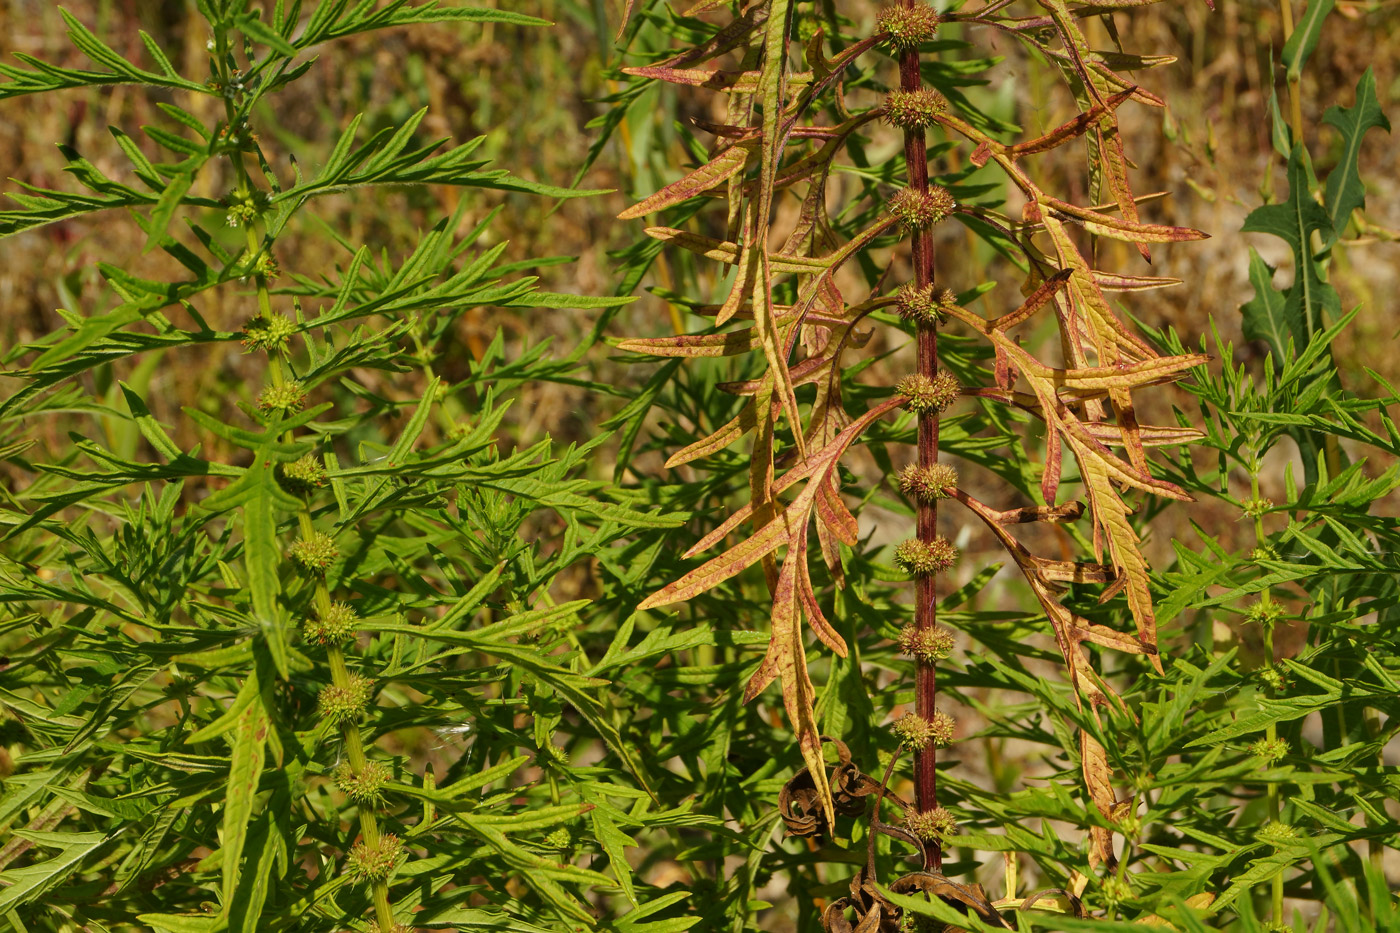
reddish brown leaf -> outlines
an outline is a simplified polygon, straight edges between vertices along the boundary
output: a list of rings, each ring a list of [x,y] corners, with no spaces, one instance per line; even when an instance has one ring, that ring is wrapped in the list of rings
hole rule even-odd
[[[618,214],[618,219],[635,219],[683,202],[706,192],[730,178],[743,172],[749,156],[748,146],[737,144],[724,150],[709,162]]]
[[[780,489],[807,477],[813,477],[794,501],[749,538],[645,599],[637,608],[644,609],[685,601],[728,579],[790,541],[795,529],[804,527],[811,514],[823,477],[834,469],[839,458],[856,438],[877,419],[900,405],[903,399],[893,398],[884,401],[857,419],[829,444],[812,454],[774,486]],[[736,522],[732,516],[725,523],[731,530],[755,511],[751,503],[735,515],[741,516]],[[710,543],[723,537],[725,533],[711,533],[703,541]]]

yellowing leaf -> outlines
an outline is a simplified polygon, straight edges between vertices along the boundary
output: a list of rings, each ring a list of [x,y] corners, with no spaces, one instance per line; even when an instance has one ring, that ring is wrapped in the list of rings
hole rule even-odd
[[[748,156],[746,148],[737,145],[726,149],[709,162],[684,177],[618,214],[619,219],[635,219],[680,203],[704,193],[744,170]]]

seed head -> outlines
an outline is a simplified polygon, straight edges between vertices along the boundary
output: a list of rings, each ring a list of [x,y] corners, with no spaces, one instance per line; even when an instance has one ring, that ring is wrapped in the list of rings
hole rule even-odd
[[[351,801],[357,804],[377,803],[382,797],[383,788],[390,780],[390,771],[383,763],[375,761],[367,761],[362,769],[356,773],[348,763],[339,766],[334,773],[333,778],[336,785]]]
[[[289,558],[307,575],[323,576],[339,555],[338,547],[330,536],[320,532],[315,532],[309,537],[302,537],[290,547]]]
[[[905,397],[906,401],[903,407],[916,414],[940,413],[949,407],[960,395],[961,387],[957,379],[946,371],[939,371],[935,376],[931,377],[920,374],[915,374],[904,377],[896,384],[895,393]]]
[[[948,569],[954,564],[958,556],[958,550],[941,535],[930,541],[925,541],[915,538],[906,540],[897,546],[894,559],[897,566],[910,575],[916,577],[926,577]]]
[[[941,749],[949,747],[953,744],[955,733],[955,721],[953,717],[943,711],[936,711],[931,721],[932,733],[932,740],[935,747]]]
[[[908,624],[901,630],[898,640],[902,652],[920,661],[930,664],[945,660],[951,653],[954,646],[954,635],[949,629],[939,626],[920,630],[915,624]]]
[[[572,835],[568,829],[563,826],[554,830],[545,837],[545,844],[556,849],[567,849],[571,847],[573,843]]]
[[[305,619],[303,630],[307,640],[320,645],[338,645],[343,644],[353,638],[358,628],[359,617],[352,607],[342,601],[331,604],[327,613]]]
[[[936,748],[945,748],[952,744],[954,729],[954,720],[945,713],[936,710],[932,719],[926,719],[915,714],[908,714],[901,717],[892,724],[892,730],[899,739],[903,746],[915,751],[920,751],[931,745]]]
[[[246,322],[242,330],[243,336],[242,343],[245,352],[260,350],[275,352],[284,352],[294,331],[293,323],[283,315],[277,314],[266,316],[260,314]]]
[[[934,186],[923,192],[912,188],[905,188],[892,197],[888,203],[889,211],[902,221],[905,226],[913,230],[920,230],[931,226],[945,219],[957,206],[957,202],[946,188]]]
[[[292,380],[281,384],[267,386],[259,396],[257,403],[260,409],[266,412],[292,412],[300,410],[306,402],[306,394],[300,382]]]
[[[897,90],[889,93],[884,106],[884,117],[892,126],[905,130],[914,130],[923,129],[934,124],[937,117],[946,111],[948,104],[946,99],[936,91],[927,87],[912,91]]]
[[[935,297],[935,301],[941,315],[946,318],[949,310],[959,307],[956,294],[950,289],[945,288],[937,291]]]
[[[303,495],[308,495],[325,484],[326,472],[320,459],[308,453],[295,461],[279,464],[278,472],[282,485],[291,492]]]
[[[928,467],[923,467],[913,464],[906,466],[897,476],[897,485],[901,492],[918,503],[927,504],[949,497],[948,489],[957,487],[958,479],[956,471],[946,464],[936,463]]]
[[[396,868],[403,849],[402,840],[392,833],[381,836],[376,846],[372,848],[362,841],[356,844],[349,854],[347,867],[350,874],[356,881],[369,882],[384,880],[390,877]]]
[[[946,808],[939,807],[932,810],[907,813],[904,820],[906,828],[918,838],[927,842],[940,842],[956,835],[957,829],[956,819]]]
[[[879,13],[876,27],[878,32],[887,34],[886,41],[891,48],[897,52],[910,50],[935,37],[941,19],[931,6],[920,3],[912,7],[896,6],[887,7]]]
[[[946,320],[949,309],[957,307],[956,296],[950,289],[936,289],[932,286],[918,287],[911,281],[896,291],[896,311],[904,320],[929,326],[934,326]]]
[[[933,324],[941,323],[942,319],[936,316],[936,307],[933,286],[918,287],[914,282],[909,282],[899,288],[895,294],[896,302],[896,310],[902,319],[916,323]]]
[[[1284,739],[1260,739],[1249,746],[1250,755],[1272,762],[1286,757],[1290,751],[1290,743]]]
[[[324,688],[320,693],[318,699],[318,710],[321,715],[337,725],[356,721],[363,715],[369,704],[374,682],[369,678],[356,674],[351,674],[345,687],[333,685]]]
[[[932,722],[912,713],[901,717],[894,722],[891,728],[903,747],[916,751],[920,751],[927,747],[932,740]]]

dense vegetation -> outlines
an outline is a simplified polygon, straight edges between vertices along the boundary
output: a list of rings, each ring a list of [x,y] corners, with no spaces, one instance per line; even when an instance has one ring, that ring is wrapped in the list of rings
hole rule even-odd
[[[1368,147],[1390,130],[1375,73],[1361,68],[1337,100],[1310,100],[1328,31],[1344,28],[1331,0],[1284,6],[1256,115],[1269,129],[1251,203],[1232,228],[1170,221],[1215,192],[1200,171],[1170,199],[1139,194],[1173,158],[1215,167],[1219,142],[1171,115],[1153,79],[1181,66],[1150,27],[1170,4],[1011,0],[956,6],[632,0],[620,5],[203,0],[39,10],[61,33],[37,56],[18,40],[0,71],[0,108],[60,134],[50,161],[11,167],[0,237],[63,267],[55,283],[6,273],[47,307],[6,316],[0,446],[7,481],[0,516],[0,919],[30,931],[807,930],[836,933],[946,929],[1398,930],[1400,591],[1396,393],[1385,372],[1355,363],[1386,326],[1383,299],[1351,285],[1392,236],[1367,213]],[[1222,304],[1204,265],[1238,268],[1247,300]],[[1152,317],[1162,293],[1210,311],[1197,319]],[[548,255],[555,230],[584,256]]]

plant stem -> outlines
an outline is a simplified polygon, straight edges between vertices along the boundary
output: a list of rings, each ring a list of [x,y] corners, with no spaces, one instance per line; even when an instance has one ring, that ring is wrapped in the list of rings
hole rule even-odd
[[[1304,125],[1301,112],[1300,93],[1300,76],[1295,72],[1290,71],[1286,78],[1290,100],[1291,120],[1295,145],[1302,145]],[[1292,0],[1279,0],[1282,22],[1284,44],[1288,42],[1294,31],[1293,13],[1291,7]]]
[[[367,762],[363,740],[358,726],[352,722],[341,722],[339,732],[349,765],[355,774],[362,772]],[[378,926],[381,931],[395,930],[394,913],[390,902],[387,881],[380,879],[372,882],[371,891]],[[350,687],[350,677],[343,648],[339,645],[327,645],[327,655],[333,686],[344,689]],[[367,848],[377,848],[381,836],[376,814],[369,804],[359,806],[361,835]],[[323,578],[318,578],[315,583],[313,597],[315,609],[324,618],[330,614],[332,602],[329,590]],[[265,318],[273,314],[266,276],[254,270],[259,311]],[[238,180],[238,189],[241,195],[251,194],[251,188],[241,151],[231,155]],[[268,354],[268,374],[273,386],[285,385],[286,378],[279,355],[275,351]],[[315,531],[309,502],[304,500],[297,514],[300,534],[308,539]],[[244,225],[248,261],[252,262],[262,248],[251,222]],[[283,440],[294,441],[294,431],[287,431]]]
[[[1284,870],[1280,869],[1271,881],[1271,918],[1275,924],[1282,924],[1284,914]],[[1266,668],[1272,669],[1274,665],[1273,622],[1271,617],[1266,617],[1263,627],[1264,660]],[[1281,815],[1281,805],[1278,784],[1270,782],[1266,792],[1270,820],[1277,824]],[[1261,501],[1259,475],[1262,469],[1261,459],[1257,453],[1250,460],[1251,500],[1256,504]],[[1256,549],[1263,547],[1266,538],[1261,514],[1256,510],[1253,520]],[[1266,740],[1272,745],[1277,739],[1277,724],[1271,721],[1266,727]],[[1271,590],[1266,588],[1260,594],[1260,603],[1266,607],[1272,604]]]
[[[925,193],[929,186],[928,163],[925,130],[921,127],[904,130],[904,150],[909,188]],[[937,752],[931,743],[915,755],[916,806],[922,813],[937,808]],[[933,285],[935,266],[932,232],[926,227],[913,232],[912,253],[916,288],[924,288]],[[929,721],[934,715],[937,689],[935,665],[931,662],[916,657],[915,710],[917,715]],[[919,631],[932,630],[936,625],[935,575],[917,576],[915,587],[915,625]],[[939,419],[937,411],[919,415],[917,464],[923,468],[933,467],[938,459]],[[916,333],[918,373],[932,378],[937,371],[937,330],[932,324],[918,323]],[[918,49],[907,49],[899,57],[901,91],[918,91],[922,85]],[[920,501],[917,507],[916,534],[921,541],[932,542],[937,534],[937,505]],[[937,842],[925,842],[927,861],[936,870],[941,869],[942,851]],[[917,0],[903,0],[904,7],[913,8]]]

